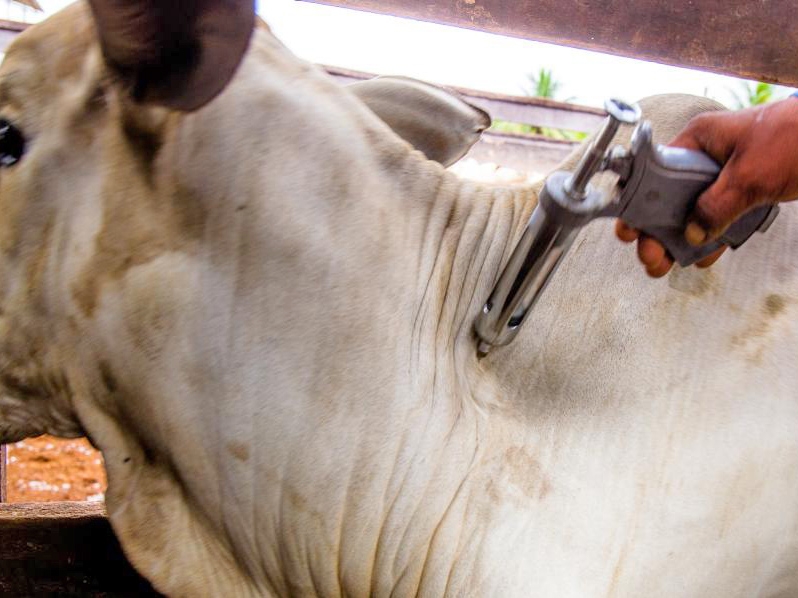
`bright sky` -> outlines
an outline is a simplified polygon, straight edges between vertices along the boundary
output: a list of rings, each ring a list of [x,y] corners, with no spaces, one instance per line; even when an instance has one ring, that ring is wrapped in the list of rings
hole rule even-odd
[[[443,26],[290,0],[259,0],[260,13],[280,39],[298,55],[311,61],[381,74],[401,74],[435,82],[511,94],[522,95],[527,73],[537,73],[540,68],[551,69],[562,86],[557,98],[600,107],[607,96],[619,97],[633,101],[657,93],[679,92],[710,96],[733,107],[732,90],[741,90],[740,80],[724,76],[568,48]],[[73,0],[38,0],[48,15]],[[780,94],[786,95],[791,90],[781,89]]]

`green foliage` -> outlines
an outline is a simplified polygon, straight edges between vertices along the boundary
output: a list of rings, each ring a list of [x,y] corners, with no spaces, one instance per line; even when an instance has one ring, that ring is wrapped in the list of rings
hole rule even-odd
[[[490,129],[494,131],[516,134],[540,135],[554,139],[573,141],[581,141],[588,137],[588,133],[543,127],[539,127],[532,125],[507,121],[499,119],[494,119]]]
[[[494,118],[489,130],[500,132],[515,134],[537,134],[538,127],[534,127],[533,125],[508,121]]]
[[[738,109],[765,104],[775,99],[774,94],[776,90],[774,86],[770,84],[761,82],[755,83],[745,81],[741,81],[739,91],[730,90],[734,98],[735,104]]]
[[[587,133],[538,126],[495,119],[490,130],[509,133],[539,135],[559,140],[580,141],[588,137]],[[556,79],[551,69],[541,68],[537,74],[531,73],[526,76],[527,84],[521,87],[525,94],[529,96],[555,100],[562,86],[561,82]]]
[[[553,129],[552,131],[562,135],[565,140],[571,141],[575,141],[579,142],[583,141],[589,137],[589,133],[580,131],[573,131],[561,129]]]
[[[495,120],[491,128],[496,131],[520,134],[529,134],[540,135],[559,140],[580,141],[588,137],[587,133],[550,128],[499,120]],[[527,85],[522,86],[524,93],[529,96],[547,99],[555,99],[562,86],[561,82],[556,79],[551,69],[541,68],[536,75],[532,73],[527,75]]]
[[[529,85],[524,88],[525,93],[530,96],[551,99],[555,99],[561,87],[561,83],[554,78],[553,71],[550,69],[541,68],[537,75],[531,73],[527,75]]]

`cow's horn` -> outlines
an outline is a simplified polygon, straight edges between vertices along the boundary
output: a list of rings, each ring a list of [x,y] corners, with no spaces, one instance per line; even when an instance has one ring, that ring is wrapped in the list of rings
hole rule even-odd
[[[201,107],[222,91],[234,74],[247,48],[255,23],[254,0],[89,0],[106,62],[121,80],[136,101],[157,104],[179,110],[190,111]]]

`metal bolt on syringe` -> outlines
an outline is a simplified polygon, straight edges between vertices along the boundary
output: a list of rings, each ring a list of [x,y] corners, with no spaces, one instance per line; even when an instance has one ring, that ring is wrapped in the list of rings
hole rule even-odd
[[[565,189],[572,200],[581,201],[586,195],[587,186],[592,178],[599,170],[604,160],[609,145],[622,124],[636,124],[640,118],[640,112],[639,108],[617,99],[610,99],[605,102],[605,106],[608,116],[596,137],[580,160],[571,177],[565,184]]]

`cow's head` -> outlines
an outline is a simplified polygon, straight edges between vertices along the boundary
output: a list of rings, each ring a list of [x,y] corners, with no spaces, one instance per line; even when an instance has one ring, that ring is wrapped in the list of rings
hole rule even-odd
[[[210,578],[221,588],[208,594],[238,593],[211,567],[205,577],[196,573],[203,549],[214,563],[226,548],[209,532],[222,509],[207,477],[257,471],[280,458],[305,429],[322,427],[346,444],[348,435],[326,425],[345,421],[355,402],[390,400],[398,383],[392,352],[409,348],[414,313],[432,332],[415,299],[429,292],[415,280],[417,268],[431,266],[420,254],[440,228],[425,225],[431,214],[445,227],[459,225],[466,217],[452,205],[461,187],[455,180],[440,181],[445,171],[403,142],[363,103],[316,68],[294,57],[262,27],[251,35],[252,15],[234,0],[186,2],[99,0],[92,5],[76,4],[17,38],[0,69],[0,114],[24,140],[24,152],[0,170],[0,443],[46,432],[67,436],[86,431],[103,451],[108,475],[107,511],[133,562],[167,592],[192,595]],[[452,137],[465,137],[485,126],[485,115],[450,106],[470,126]],[[391,84],[365,90],[385,107],[397,104]],[[197,15],[168,14],[168,6],[195,7]],[[415,137],[412,117],[393,122]],[[428,146],[447,159],[454,157],[433,138]],[[197,550],[180,550],[174,538],[182,538]],[[259,477],[276,490],[270,472]],[[445,207],[430,209],[437,196]],[[431,96],[416,86],[422,100]]]
[[[378,260],[393,259],[405,243],[397,209],[418,209],[412,225],[423,230],[424,202],[438,191],[442,170],[391,133],[386,123],[439,160],[456,159],[489,123],[485,114],[419,83],[382,80],[347,92],[319,70],[293,56],[263,27],[254,28],[253,4],[245,0],[174,2],[155,0],[98,0],[75,4],[17,37],[0,68],[0,118],[9,124],[0,151],[0,283],[0,443],[47,432],[67,436],[89,432],[104,450],[108,445],[89,421],[99,410],[128,429],[155,419],[131,394],[160,393],[165,371],[175,378],[166,385],[181,392],[232,393],[195,380],[208,375],[207,368],[188,361],[213,360],[220,350],[202,343],[222,341],[229,332],[231,317],[262,324],[271,340],[256,343],[288,359],[307,352],[280,344],[324,333],[324,338],[371,338],[374,318],[363,317],[362,308],[395,310],[393,301],[352,302],[352,297],[381,297],[388,273]],[[231,293],[247,293],[248,308],[224,306]],[[141,378],[152,372],[152,388],[145,392]],[[405,173],[411,183],[402,188],[394,173]],[[329,314],[337,311],[336,332],[330,331]],[[319,300],[320,288],[335,296]],[[171,362],[175,355],[183,355],[181,367]],[[277,357],[270,365],[284,371]]]
[[[102,287],[123,275],[126,270],[193,241],[202,220],[201,207],[179,200],[190,196],[190,189],[162,194],[163,189],[179,184],[159,162],[180,159],[161,150],[178,145],[171,138],[184,115],[205,106],[220,94],[232,78],[249,43],[255,19],[251,0],[172,2],[153,0],[93,0],[90,5],[79,2],[21,35],[12,45],[0,70],[0,118],[5,129],[0,147],[0,358],[0,442],[47,432],[68,436],[82,433],[73,410],[73,397],[89,390],[69,374],[75,364],[60,348],[64,342],[76,348],[81,323],[95,315]],[[221,126],[211,114],[209,126]]]

